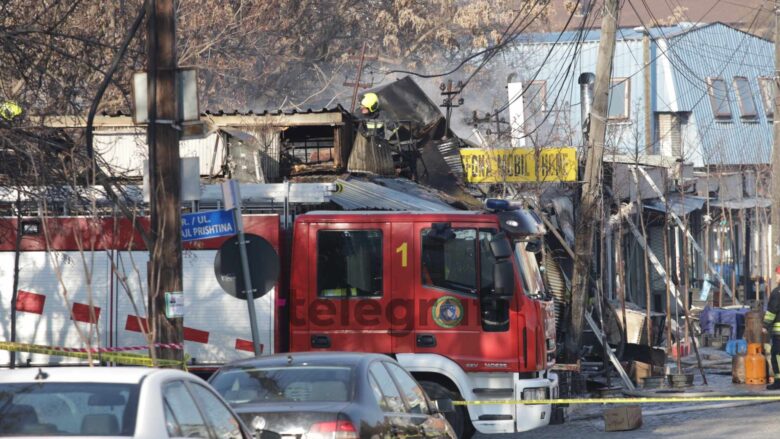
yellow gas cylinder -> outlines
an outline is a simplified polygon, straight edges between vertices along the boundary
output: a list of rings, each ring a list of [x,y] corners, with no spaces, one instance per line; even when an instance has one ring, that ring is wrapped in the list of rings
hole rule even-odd
[[[748,343],[747,354],[745,358],[745,382],[748,384],[766,384],[766,363],[765,358],[762,352],[762,345],[758,343]]]

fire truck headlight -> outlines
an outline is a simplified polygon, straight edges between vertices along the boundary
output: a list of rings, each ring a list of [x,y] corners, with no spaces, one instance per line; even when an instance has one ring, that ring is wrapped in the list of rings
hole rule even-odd
[[[550,395],[549,392],[549,388],[544,387],[542,388],[527,388],[523,390],[522,395],[522,400],[548,400]]]

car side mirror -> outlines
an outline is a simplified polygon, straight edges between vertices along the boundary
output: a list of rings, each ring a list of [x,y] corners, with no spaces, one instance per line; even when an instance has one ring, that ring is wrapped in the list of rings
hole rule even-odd
[[[491,295],[498,297],[508,298],[514,296],[515,278],[514,267],[512,261],[508,259],[505,259],[496,261],[493,270],[494,283]]]
[[[441,414],[454,412],[454,405],[452,399],[438,399],[433,401],[432,402],[432,408],[434,413],[441,413]]]

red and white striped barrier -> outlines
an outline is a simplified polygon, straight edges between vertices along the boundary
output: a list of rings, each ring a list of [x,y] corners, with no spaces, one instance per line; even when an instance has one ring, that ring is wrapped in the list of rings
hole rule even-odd
[[[136,351],[149,350],[149,345],[143,345],[141,346],[111,347],[80,348],[50,347],[51,349],[66,352],[79,352],[102,353],[130,351]],[[154,347],[177,350],[182,350],[184,345],[176,343],[154,343]]]

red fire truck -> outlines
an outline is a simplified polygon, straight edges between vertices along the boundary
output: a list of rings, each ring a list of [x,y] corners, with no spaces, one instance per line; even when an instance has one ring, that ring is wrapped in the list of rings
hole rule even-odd
[[[527,246],[529,213],[519,209],[500,212],[313,212],[297,216],[291,231],[283,230],[279,215],[244,215],[245,233],[265,239],[282,260],[282,276],[271,290],[254,301],[262,353],[326,350],[377,352],[392,355],[417,378],[434,398],[448,397],[464,401],[551,399],[558,397],[558,377],[550,371],[555,355],[555,329],[552,303],[531,294]],[[14,295],[16,219],[0,219],[0,341],[11,341],[11,303],[16,303],[14,341],[56,347],[129,347],[146,345],[146,265],[149,253],[127,219],[60,217],[43,220],[29,218],[22,219],[18,280]],[[228,361],[253,355],[246,301],[222,291],[214,268],[218,250],[227,237],[184,244],[184,344],[192,370],[212,369]],[[553,405],[475,404],[461,407],[448,418],[463,438],[475,430],[484,433],[522,432],[550,423]],[[66,364],[81,360],[20,352],[15,359],[19,365]],[[7,365],[11,354],[0,350],[0,367]]]

